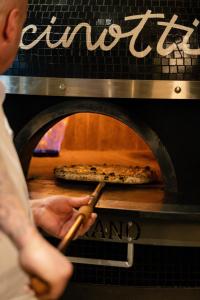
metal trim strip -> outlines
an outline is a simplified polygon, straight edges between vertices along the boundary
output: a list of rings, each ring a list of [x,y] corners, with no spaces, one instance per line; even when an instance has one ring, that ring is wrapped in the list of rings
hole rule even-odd
[[[128,243],[127,246],[127,261],[108,260],[102,259],[97,259],[78,257],[68,257],[68,260],[73,263],[82,264],[94,265],[101,266],[105,266],[123,268],[130,268],[133,266],[134,248],[134,244],[130,243]]]
[[[51,96],[80,97],[103,98],[108,98],[121,99],[125,98],[136,99],[164,99],[171,100],[175,99],[180,100],[200,100],[200,86],[199,81],[179,81],[157,80],[129,80],[107,79],[87,79],[65,78],[34,77],[12,76],[4,76],[6,75],[0,77],[0,79],[6,87],[6,92],[10,94],[30,95]]]

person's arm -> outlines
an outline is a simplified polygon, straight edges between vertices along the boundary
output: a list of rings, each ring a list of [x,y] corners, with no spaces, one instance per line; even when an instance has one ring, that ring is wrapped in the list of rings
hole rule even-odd
[[[3,155],[0,150],[0,230],[7,235],[16,247],[17,247],[19,255],[19,260],[24,270],[33,275],[42,279],[50,285],[50,291],[48,299],[57,299],[64,290],[65,286],[72,274],[72,267],[65,257],[43,239],[35,227],[30,221],[23,206],[18,198],[17,187],[9,174],[12,170],[8,171],[5,164]]]
[[[13,170],[8,171],[3,159],[4,159],[0,152],[0,228],[6,235],[10,237],[10,238],[18,249],[21,249],[26,241],[27,238],[30,234],[35,232],[36,230],[30,222],[25,210],[22,205],[20,201],[17,197],[18,194],[16,184],[12,179],[9,173]]]

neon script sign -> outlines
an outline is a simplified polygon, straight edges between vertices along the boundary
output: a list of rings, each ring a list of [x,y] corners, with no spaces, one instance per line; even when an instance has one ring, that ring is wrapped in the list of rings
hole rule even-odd
[[[97,40],[93,44],[91,38],[92,32],[92,28],[90,24],[84,22],[79,24],[72,30],[70,26],[67,26],[62,36],[59,40],[53,42],[51,39],[52,29],[57,20],[55,16],[52,17],[50,23],[41,34],[37,36],[38,27],[33,24],[26,26],[23,30],[20,48],[24,50],[29,50],[38,45],[41,40],[45,40],[47,47],[54,49],[59,47],[68,48],[72,45],[74,39],[81,29],[85,28],[86,36],[86,46],[89,51],[93,51],[99,48],[103,51],[110,51],[123,39],[130,38],[129,49],[130,53],[135,57],[140,58],[146,57],[153,49],[150,45],[140,51],[136,50],[136,42],[144,27],[147,26],[148,20],[153,19],[165,19],[165,14],[152,14],[151,10],[148,10],[145,14],[139,15],[134,15],[123,18],[127,22],[138,20],[140,22],[133,29],[127,32],[122,32],[122,28],[117,24],[112,24],[107,28],[102,31]],[[166,56],[173,53],[177,48],[177,43],[173,42],[169,45],[165,46],[168,36],[173,29],[183,32],[182,40],[178,47],[187,55],[200,55],[200,48],[196,49],[191,49],[189,43],[190,38],[199,25],[200,21],[196,19],[192,22],[193,27],[184,26],[177,23],[178,16],[174,14],[169,22],[163,21],[157,21],[157,25],[163,28],[163,31],[157,43],[156,49],[158,54],[162,56]],[[26,33],[33,33],[34,40],[29,43],[25,43],[25,39]],[[111,36],[112,40],[109,44],[105,41],[107,36]]]

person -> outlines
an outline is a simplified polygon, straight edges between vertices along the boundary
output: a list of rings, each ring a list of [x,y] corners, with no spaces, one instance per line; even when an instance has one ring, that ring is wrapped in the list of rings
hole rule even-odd
[[[30,274],[40,278],[49,284],[50,290],[47,299],[58,299],[64,289],[72,274],[72,266],[65,256],[60,253],[44,239],[37,230],[37,226],[41,228],[51,235],[62,238],[69,229],[77,214],[77,208],[88,203],[89,197],[77,198],[69,198],[62,196],[57,196],[28,201],[29,198],[25,181],[19,161],[12,141],[11,130],[9,126],[2,107],[4,96],[4,87],[0,83],[0,99],[1,103],[0,108],[0,299],[5,300],[32,300],[38,299],[34,292],[30,286]],[[10,66],[16,55],[19,45],[22,28],[25,21],[27,9],[27,0],[0,0],[0,72],[1,74]],[[92,214],[89,220],[80,230],[78,235],[83,235],[95,221],[96,215]]]

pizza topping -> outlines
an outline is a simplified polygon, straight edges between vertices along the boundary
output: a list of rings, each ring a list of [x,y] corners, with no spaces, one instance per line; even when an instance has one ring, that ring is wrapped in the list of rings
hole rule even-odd
[[[90,170],[96,172],[97,171],[96,167],[91,167]]]

